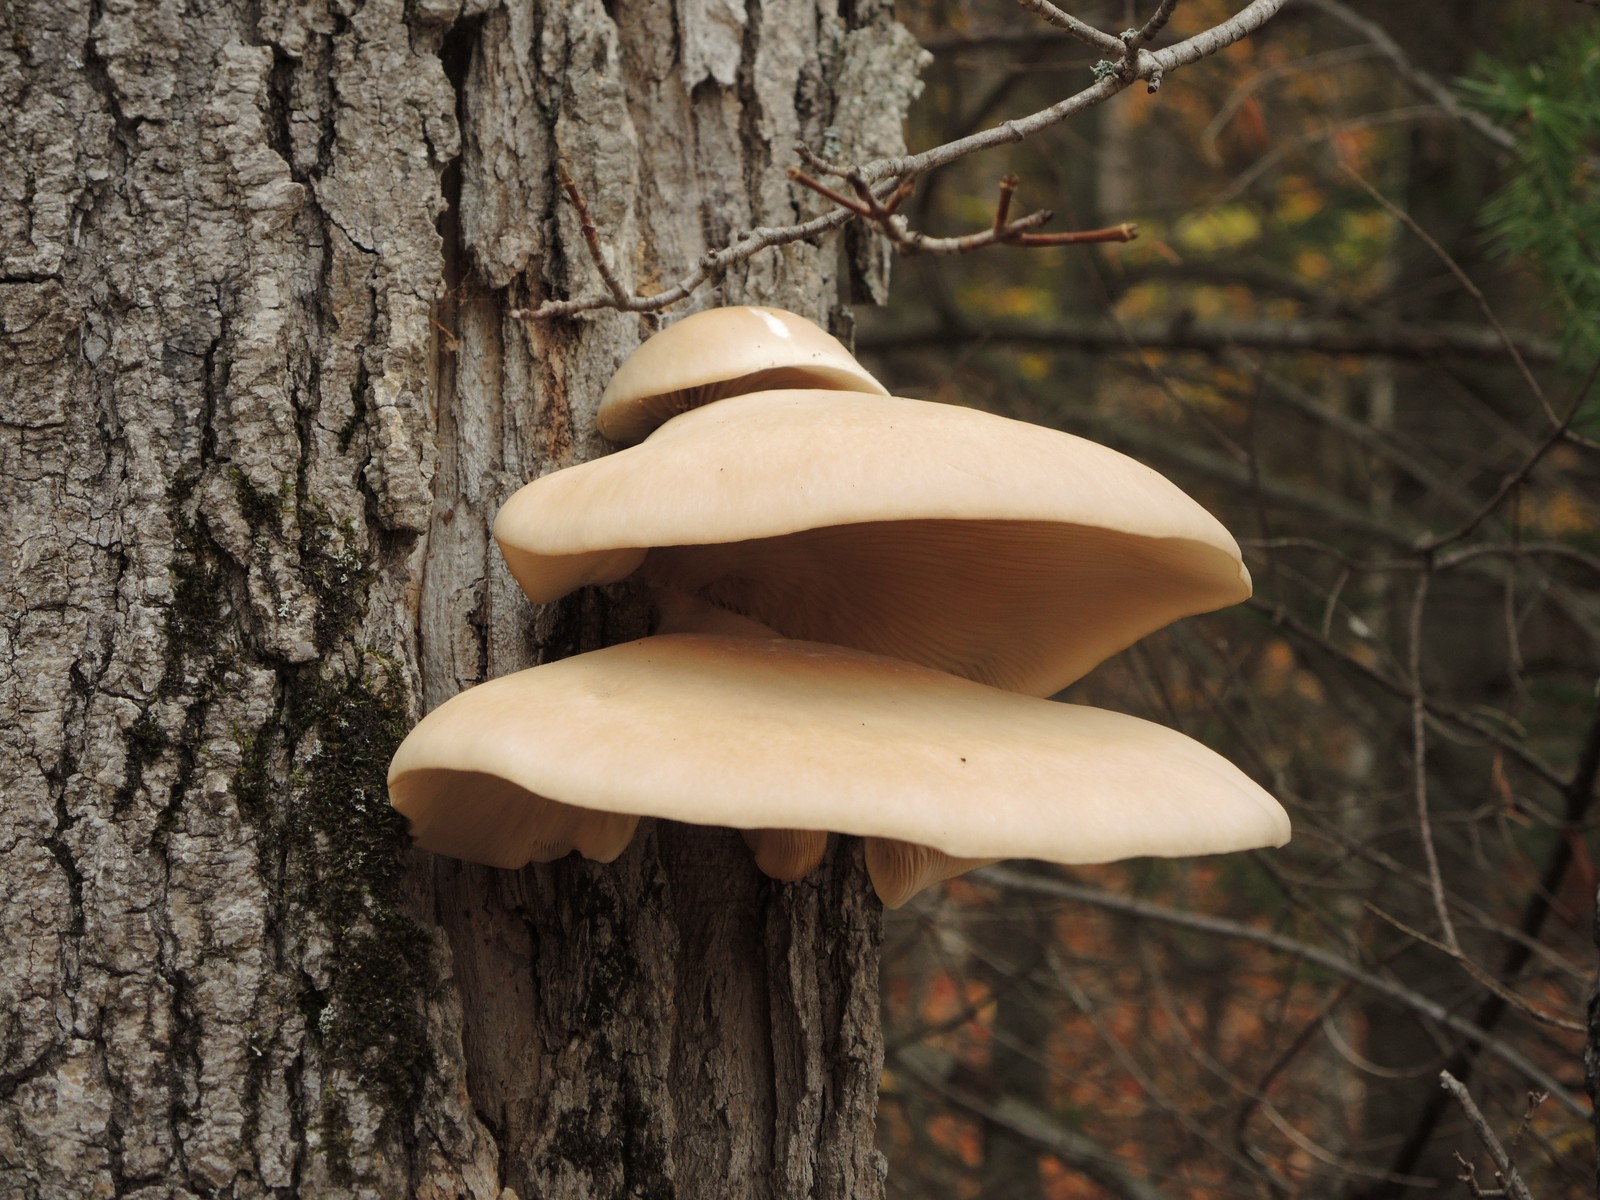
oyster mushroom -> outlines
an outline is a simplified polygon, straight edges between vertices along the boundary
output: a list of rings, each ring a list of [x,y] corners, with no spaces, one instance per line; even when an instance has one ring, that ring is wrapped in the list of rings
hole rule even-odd
[[[1141,637],[1179,618],[1248,598],[1251,587],[1235,541],[1213,517],[1164,477],[1118,452],[1074,436],[974,410],[906,399],[815,390],[778,390],[730,398],[674,417],[638,446],[539,478],[514,494],[498,515],[493,530],[512,573],[532,600],[550,602],[582,585],[615,582],[637,571],[651,585],[754,620],[785,636],[885,654],[1028,695],[1051,695]]]
[[[650,637],[522,671],[469,689],[431,712],[406,738],[390,765],[389,792],[421,848],[505,868],[552,859],[572,850],[605,862],[621,853],[641,816],[753,830],[785,829],[814,835],[797,857],[767,838],[774,864],[797,876],[814,864],[829,831],[864,836],[872,882],[885,903],[896,907],[926,885],[986,861],[1023,856],[1064,863],[1104,862],[1133,856],[1206,854],[1283,843],[1290,831],[1283,809],[1235,766],[1181,733],[1125,715],[1016,695],[905,662],[832,646],[775,639],[679,634]]]
[[[596,421],[603,436],[625,444],[637,443],[672,416],[729,396],[772,389],[802,387],[886,395],[886,389],[861,367],[839,341],[803,317],[775,308],[731,306],[694,313],[652,336],[623,362],[603,393]]]

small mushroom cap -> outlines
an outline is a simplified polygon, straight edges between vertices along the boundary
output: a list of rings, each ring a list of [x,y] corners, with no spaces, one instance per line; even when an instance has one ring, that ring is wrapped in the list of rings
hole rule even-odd
[[[643,639],[534,668],[471,688],[430,713],[403,742],[390,765],[389,791],[420,847],[508,868],[550,855],[562,838],[589,855],[571,814],[588,814],[597,824],[585,835],[613,854],[602,824],[647,816],[750,830],[835,831],[922,845],[965,860],[1027,856],[1065,863],[1105,862],[1138,855],[1190,855],[1282,844],[1290,834],[1283,808],[1239,770],[1201,744],[1175,731],[1125,715],[1015,695],[900,661],[819,644],[682,633]],[[916,888],[893,876],[896,853],[877,855],[868,846],[879,894],[902,901]]]
[[[615,582],[639,568],[657,590],[674,589],[762,623],[787,637],[837,644],[894,656],[1030,695],[1051,695],[1141,637],[1179,618],[1248,598],[1251,587],[1235,541],[1211,515],[1161,475],[1118,452],[1071,435],[970,409],[912,400],[807,390],[782,390],[732,398],[672,419],[641,445],[543,477],[518,491],[499,512],[494,531],[512,573],[532,600],[547,603],[584,584]]]
[[[886,389],[864,370],[837,339],[801,316],[775,308],[734,306],[692,314],[652,336],[622,363],[603,393],[596,421],[603,436],[628,445],[641,441],[665,421],[685,411],[733,395],[773,389],[803,387],[886,395]]]

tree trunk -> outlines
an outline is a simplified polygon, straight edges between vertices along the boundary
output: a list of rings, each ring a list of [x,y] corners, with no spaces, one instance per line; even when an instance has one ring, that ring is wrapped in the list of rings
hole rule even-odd
[[[1,9],[0,226],[0,596],[0,1196],[861,1197],[883,1193],[872,1137],[878,1078],[877,911],[854,843],[797,886],[767,882],[728,831],[648,825],[619,862],[494,871],[412,853],[384,795],[388,756],[418,715],[478,680],[645,632],[647,613],[624,588],[537,610],[522,598],[492,549],[487,528],[500,501],[528,478],[603,451],[592,420],[602,383],[653,322],[612,312],[536,327],[509,320],[508,309],[597,285],[578,222],[552,182],[556,157],[568,159],[622,277],[646,291],[689,272],[702,252],[748,225],[790,223],[805,206],[781,174],[795,140],[837,136],[846,155],[894,151],[919,54],[879,0],[679,0],[674,4],[449,0],[280,0],[193,6],[171,0],[15,0]],[[773,250],[733,269],[716,301],[773,303],[839,324],[834,243]]]

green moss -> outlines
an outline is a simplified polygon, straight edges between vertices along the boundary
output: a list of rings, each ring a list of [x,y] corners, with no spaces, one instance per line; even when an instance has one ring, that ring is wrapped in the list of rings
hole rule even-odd
[[[198,483],[198,471],[184,470],[176,476],[169,490],[174,536],[174,552],[169,564],[173,595],[165,620],[166,651],[163,676],[156,693],[165,699],[186,690],[186,662],[190,659],[205,660],[215,658],[226,621],[227,575],[213,547],[202,517],[189,513],[189,501]]]
[[[239,1135],[239,1143],[245,1145],[252,1144],[260,1128],[260,1108],[262,1087],[266,1080],[270,1063],[269,1052],[271,1037],[252,1027],[246,1035],[246,1073],[241,1104],[244,1116]]]
[[[620,1164],[621,1154],[620,1141],[615,1137],[595,1133],[596,1121],[591,1113],[584,1109],[568,1109],[557,1115],[546,1158],[547,1165],[557,1166],[563,1162],[577,1167],[590,1175],[602,1173],[614,1164]]]
[[[660,1117],[646,1099],[636,1077],[629,1075],[624,1077],[619,1116],[623,1127],[624,1176],[629,1195],[644,1200],[675,1200],[676,1190],[668,1176],[668,1146],[660,1127]]]
[[[228,477],[233,486],[236,501],[247,524],[258,535],[268,532],[281,536],[283,521],[283,506],[280,498],[263,494],[255,488],[241,470],[236,467],[229,467]]]
[[[330,1095],[325,1098],[321,1114],[322,1138],[322,1148],[330,1174],[336,1183],[348,1185],[354,1182],[354,1174],[350,1160],[350,1147],[349,1118],[343,1101],[336,1095]]]
[[[113,811],[119,812],[131,804],[143,785],[145,768],[161,757],[173,741],[147,707],[129,727],[126,735],[127,757],[126,775],[113,800]]]
[[[277,926],[314,928],[331,943],[326,987],[304,986],[297,997],[306,1028],[327,1066],[344,1074],[394,1118],[412,1111],[430,1066],[423,1011],[432,980],[430,944],[424,930],[404,914],[404,871],[400,855],[406,843],[405,821],[387,803],[387,764],[409,724],[404,690],[393,667],[368,654],[346,671],[321,664],[282,671],[282,706],[276,717],[240,740],[242,753],[232,783],[241,812],[257,830],[259,862],[278,909]],[[350,1181],[348,1113],[333,1084],[318,1115],[330,1171],[345,1183]],[[284,787],[274,764],[289,761],[298,764]]]
[[[258,870],[277,908],[282,896],[284,838],[282,824],[274,810],[273,799],[275,786],[271,775],[272,753],[275,742],[273,729],[267,728],[252,734],[236,733],[241,758],[232,779],[232,791],[242,816],[255,829]]]
[[[575,1168],[593,1178],[621,1176],[624,1195],[642,1200],[675,1200],[677,1190],[669,1178],[666,1140],[659,1128],[659,1117],[646,1100],[636,1076],[626,1071],[620,1078],[620,1091],[614,1111],[600,1113],[578,1108],[564,1110],[557,1115],[544,1163],[550,1169]],[[610,1132],[602,1134],[596,1130],[609,1124]]]
[[[173,582],[173,598],[167,614],[167,671],[161,689],[168,694],[175,688],[174,672],[180,670],[185,655],[203,656],[215,649],[215,641],[222,628],[224,612],[221,598],[225,593],[226,581],[220,568],[213,562],[197,554],[191,543],[199,538],[191,531],[180,531],[178,551],[169,567]]]
[[[147,708],[128,729],[128,740],[134,759],[142,765],[154,761],[170,745],[170,739]]]
[[[333,943],[331,981],[319,1002],[315,1024],[329,1062],[348,1071],[393,1114],[411,1108],[428,1066],[422,1009],[430,979],[428,938],[403,911],[405,822],[388,804],[386,782],[388,763],[409,725],[404,691],[393,669],[368,656],[347,674],[329,681],[311,674],[300,682],[289,717],[290,733],[301,746],[314,739],[316,747],[303,767],[293,792],[287,833],[296,876],[294,902],[315,914]]]
[[[303,497],[262,495],[236,470],[228,476],[244,516],[258,536],[282,536],[286,503],[296,507],[302,580],[318,604],[314,638],[323,658],[305,665],[279,664],[276,708],[258,728],[234,730],[240,754],[231,783],[240,812],[255,832],[259,870],[273,904],[275,929],[311,929],[331,943],[324,987],[306,987],[299,997],[309,1036],[333,1075],[317,1116],[331,1172],[350,1175],[349,1097],[336,1079],[349,1080],[396,1120],[413,1109],[429,1067],[424,1010],[432,978],[428,936],[406,913],[401,852],[406,843],[405,823],[387,804],[387,764],[410,723],[406,693],[394,667],[375,655],[342,655],[362,617],[374,570],[354,551],[358,532]],[[158,696],[185,701],[183,729],[162,729],[148,712],[129,728],[130,757],[135,767],[176,753],[179,767],[157,838],[173,823],[197,764],[208,706],[227,680],[239,638],[229,597],[238,587],[240,569],[215,544],[194,504],[200,472],[187,470],[176,479],[169,492],[175,543],[171,561],[172,601],[165,620],[166,660]],[[252,1074],[269,1066],[271,1033],[252,1037]]]
[[[369,377],[364,363],[358,363],[355,377],[351,390],[351,412],[344,424],[337,432],[338,446],[341,453],[347,453],[356,433],[364,422],[366,410],[366,393],[369,383]]]
[[[177,474],[168,490],[174,549],[168,566],[173,594],[164,619],[164,669],[155,690],[154,703],[135,720],[127,732],[127,775],[114,803],[119,807],[132,801],[144,784],[145,768],[163,757],[174,757],[176,768],[165,804],[154,825],[151,842],[161,847],[177,824],[179,812],[199,770],[206,718],[215,695],[233,664],[233,640],[229,623],[230,567],[211,539],[203,518],[191,511],[191,502],[199,481],[199,469],[187,468]],[[164,701],[182,701],[182,718],[174,725],[162,725],[155,713],[173,711]]]
[[[326,653],[351,631],[360,619],[373,576],[372,568],[350,547],[356,536],[348,520],[334,524],[316,504],[302,505],[300,549],[302,576],[317,603],[313,640],[320,652]]]

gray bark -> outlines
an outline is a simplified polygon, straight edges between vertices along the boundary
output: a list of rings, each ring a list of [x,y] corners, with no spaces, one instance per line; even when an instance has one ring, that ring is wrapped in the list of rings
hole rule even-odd
[[[553,186],[555,156],[567,156],[628,283],[676,278],[714,243],[748,224],[790,222],[804,205],[781,174],[793,141],[835,127],[846,154],[896,153],[917,54],[877,0],[695,0],[603,6],[599,0],[285,0],[203,5],[125,0],[10,0],[0,18],[0,768],[0,1196],[863,1197],[882,1195],[871,1135],[882,1052],[877,1027],[878,911],[852,844],[801,885],[770,884],[727,831],[654,826],[611,868],[571,861],[506,873],[409,852],[383,791],[388,754],[419,714],[476,681],[644,631],[646,614],[624,589],[538,610],[523,600],[492,550],[487,527],[499,502],[529,477],[603,451],[591,420],[602,383],[650,324],[615,312],[534,328],[508,320],[507,309],[594,283],[576,220]],[[775,303],[840,325],[834,244],[773,250],[735,269],[714,301]]]

